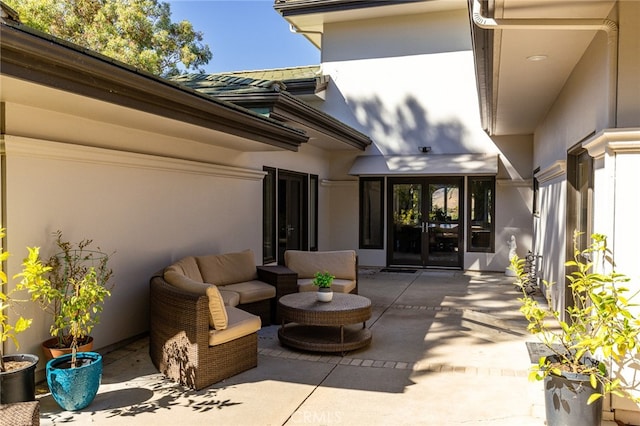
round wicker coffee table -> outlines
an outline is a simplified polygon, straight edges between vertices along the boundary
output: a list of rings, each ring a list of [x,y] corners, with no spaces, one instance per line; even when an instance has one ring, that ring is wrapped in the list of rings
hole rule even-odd
[[[278,332],[278,337],[282,344],[298,349],[319,352],[344,352],[364,347],[370,344],[372,337],[371,331],[366,328],[366,322],[371,316],[371,301],[365,297],[351,294],[334,293],[332,302],[318,302],[315,292],[303,292],[285,295],[278,300],[278,311],[281,315],[282,325]],[[362,323],[362,328],[348,325]]]

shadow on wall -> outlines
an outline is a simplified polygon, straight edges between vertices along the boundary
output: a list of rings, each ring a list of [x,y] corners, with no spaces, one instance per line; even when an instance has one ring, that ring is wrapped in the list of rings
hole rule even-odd
[[[365,130],[375,140],[378,147],[384,155],[405,154],[418,154],[420,146],[430,146],[432,154],[459,154],[473,152],[479,152],[479,147],[472,146],[468,143],[469,135],[463,123],[456,119],[436,123],[429,120],[429,113],[420,103],[418,99],[412,96],[407,97],[404,103],[396,106],[394,110],[389,110],[377,96],[367,100],[352,99],[348,98],[347,100],[360,124]]]

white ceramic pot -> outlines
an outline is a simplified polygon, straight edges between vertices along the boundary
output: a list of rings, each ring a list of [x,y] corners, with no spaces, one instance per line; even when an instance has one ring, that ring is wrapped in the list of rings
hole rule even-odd
[[[333,293],[331,290],[327,289],[320,289],[317,293],[317,297],[318,301],[323,302],[329,302],[331,301],[333,297]]]

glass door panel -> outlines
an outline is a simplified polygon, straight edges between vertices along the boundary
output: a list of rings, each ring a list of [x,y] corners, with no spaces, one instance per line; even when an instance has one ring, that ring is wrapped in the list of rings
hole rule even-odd
[[[422,206],[423,202],[422,197],[422,185],[419,183],[396,183],[391,185],[392,215],[389,216],[392,218],[391,256],[393,264],[406,265],[422,265]]]
[[[427,265],[442,266],[459,266],[460,239],[460,183],[455,183],[428,183],[429,192],[428,221],[427,225],[428,235]]]
[[[280,171],[278,177],[278,248],[278,262],[283,265],[284,259],[284,252],[287,250],[307,250],[308,239],[307,202],[308,193],[307,190],[307,179],[304,175],[291,172],[286,172]]]
[[[441,177],[443,178],[397,178],[389,180],[390,219],[388,241],[388,265],[395,265],[462,267],[462,226],[461,222],[462,178]]]

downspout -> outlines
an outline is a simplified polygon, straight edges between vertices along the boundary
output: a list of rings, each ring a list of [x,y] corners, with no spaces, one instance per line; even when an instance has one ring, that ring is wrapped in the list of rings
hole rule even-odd
[[[493,30],[573,30],[604,31],[608,38],[608,67],[609,71],[608,128],[615,128],[617,124],[617,60],[618,26],[615,22],[607,19],[496,19],[483,16],[480,0],[473,0],[472,13],[473,21],[478,28]]]

